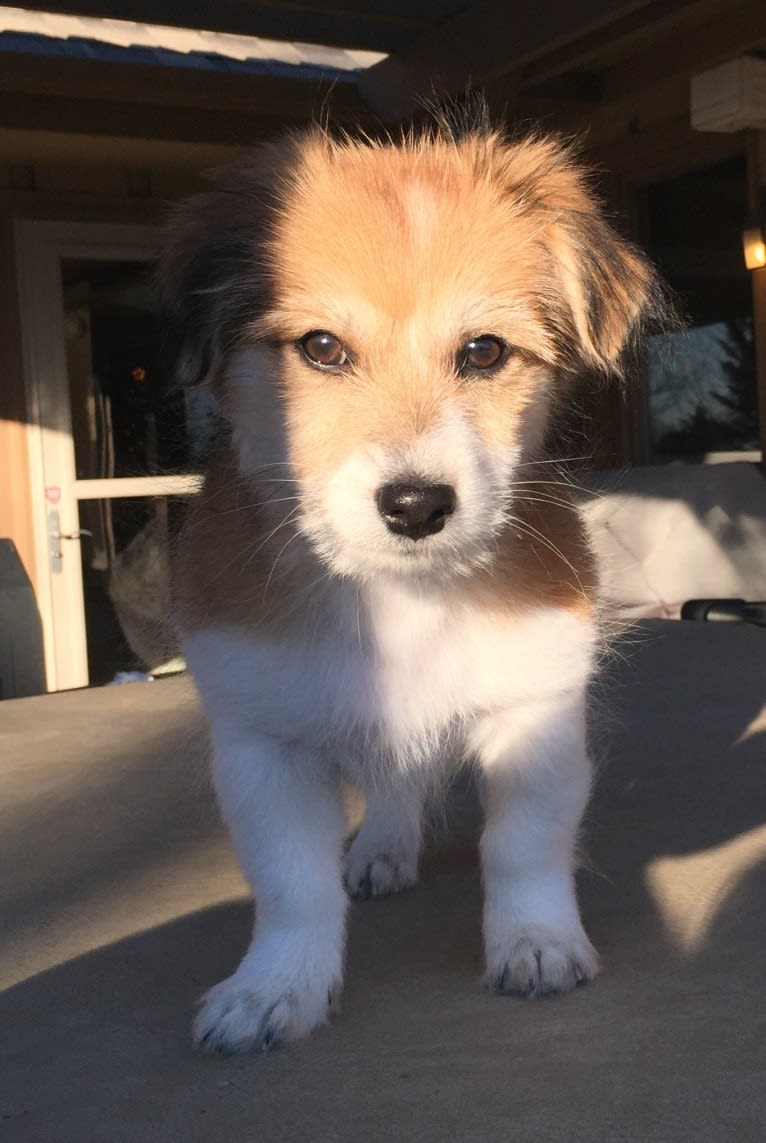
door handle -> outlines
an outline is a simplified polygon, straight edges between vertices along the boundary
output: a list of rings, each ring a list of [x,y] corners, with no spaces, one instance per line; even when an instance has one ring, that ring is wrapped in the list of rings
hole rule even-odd
[[[79,539],[83,536],[93,537],[93,532],[87,529],[81,529],[71,533],[59,533],[59,538],[61,539],[74,540]]]
[[[61,545],[61,540],[78,540],[83,536],[93,536],[92,530],[82,529],[69,533],[62,533],[60,529],[60,515],[58,510],[54,509],[47,512],[49,565],[52,573],[61,573],[63,564],[63,553]]]

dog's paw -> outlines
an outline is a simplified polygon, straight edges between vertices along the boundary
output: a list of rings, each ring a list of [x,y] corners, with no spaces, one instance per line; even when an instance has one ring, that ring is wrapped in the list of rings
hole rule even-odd
[[[530,927],[518,931],[501,946],[488,950],[486,979],[489,986],[499,992],[534,998],[547,994],[568,991],[594,978],[598,972],[598,956],[583,932],[572,934],[551,929]]]
[[[306,1037],[316,1028],[327,1021],[336,1005],[341,986],[340,977],[308,972],[290,981],[282,974],[259,973],[241,965],[236,973],[213,987],[202,997],[194,1025],[193,1035],[196,1046],[205,1053],[227,1055],[255,1051],[268,1051],[276,1047],[289,1045]]]
[[[344,884],[350,896],[366,899],[396,893],[415,884],[417,880],[417,855],[406,853],[402,847],[394,845],[378,851],[371,851],[361,838],[361,833],[349,849],[344,862]]]

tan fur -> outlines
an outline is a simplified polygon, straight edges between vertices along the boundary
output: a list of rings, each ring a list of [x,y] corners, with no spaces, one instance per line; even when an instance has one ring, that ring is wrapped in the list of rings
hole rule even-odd
[[[181,537],[182,558],[176,561],[175,599],[178,618],[185,631],[224,625],[256,628],[269,635],[277,635],[304,621],[300,606],[308,603],[306,589],[322,574],[303,549],[304,562],[290,558],[274,568],[287,541],[300,542],[287,520],[291,514],[292,502],[270,506],[268,500],[290,495],[290,485],[281,481],[260,493],[251,481],[241,478],[233,456],[227,453],[210,466],[203,489],[193,502]]]

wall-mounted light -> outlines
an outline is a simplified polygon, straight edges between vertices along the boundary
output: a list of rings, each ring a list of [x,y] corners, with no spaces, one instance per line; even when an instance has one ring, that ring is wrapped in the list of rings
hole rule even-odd
[[[746,267],[751,271],[766,266],[766,230],[760,217],[752,216],[747,222],[742,233],[743,247]]]
[[[759,207],[751,212],[745,221],[742,233],[743,248],[746,266],[750,271],[766,267],[766,189],[761,191]]]

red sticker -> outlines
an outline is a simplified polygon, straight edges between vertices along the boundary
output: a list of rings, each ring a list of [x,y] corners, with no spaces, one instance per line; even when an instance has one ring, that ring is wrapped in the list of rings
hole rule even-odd
[[[59,503],[61,499],[61,486],[46,486],[45,491],[45,497],[47,502],[55,505]]]

